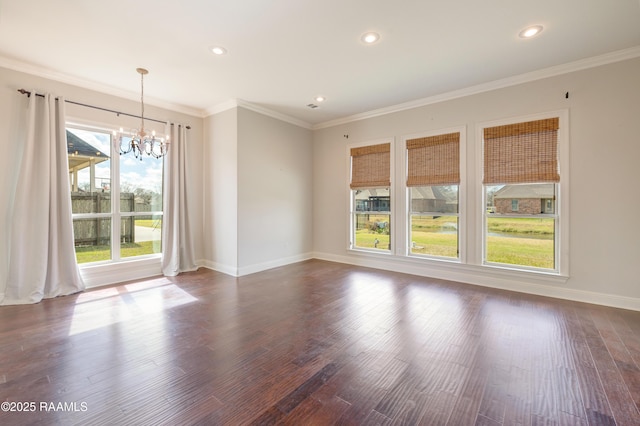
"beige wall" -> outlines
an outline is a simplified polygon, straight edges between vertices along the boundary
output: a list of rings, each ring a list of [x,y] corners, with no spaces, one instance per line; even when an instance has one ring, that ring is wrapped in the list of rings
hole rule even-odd
[[[191,188],[189,199],[197,258],[205,265],[233,274],[249,273],[311,256],[541,294],[620,305],[629,300],[629,306],[640,309],[637,262],[640,257],[640,223],[637,219],[640,201],[635,195],[640,176],[637,162],[640,157],[640,58],[621,62],[314,131],[310,131],[238,106],[203,119],[148,105],[147,116],[190,124],[188,153]],[[467,265],[408,260],[401,256],[375,257],[348,252],[348,193],[347,144],[389,138],[399,144],[403,136],[453,127],[466,128],[466,213],[461,213],[467,224],[463,248],[467,253]],[[477,123],[565,109],[569,111],[570,135],[570,183],[570,215],[562,218],[570,229],[570,270],[567,282],[495,272],[479,266],[479,224],[475,213],[480,207],[478,175],[480,148],[476,133]],[[134,113],[140,108],[137,102],[6,69],[0,68],[0,173],[0,279],[5,272],[9,255],[7,246],[12,194],[21,147],[16,145],[26,98],[15,91],[20,87],[62,94],[68,99]],[[128,127],[137,127],[137,121],[81,107],[68,106],[67,113],[72,120]],[[625,200],[613,206],[593,204],[594,194],[608,194],[603,200]],[[394,193],[402,191],[402,176],[396,171]]]
[[[205,118],[205,145],[203,161],[205,165],[203,174],[204,186],[203,198],[204,202],[204,210],[203,214],[204,222],[204,249],[203,264],[220,271],[233,275],[237,275],[238,249],[238,150],[237,144],[238,132],[237,109],[233,108]]]
[[[272,265],[287,263],[310,257],[312,250],[312,131],[242,108],[238,108],[239,131],[238,136],[238,222],[239,266],[241,274],[264,269]]]
[[[640,59],[634,59],[497,90],[314,131],[314,249],[317,257],[381,267],[554,296],[622,304],[627,301],[640,308],[640,290],[637,263],[640,258],[640,199],[635,196],[640,178],[640,67]],[[373,257],[348,251],[348,171],[346,159],[348,143],[391,137],[400,145],[402,136],[466,125],[466,214],[462,213],[467,225],[463,248],[467,254],[467,265],[445,265],[441,262],[410,261],[401,256]],[[553,111],[569,110],[570,178],[569,198],[570,216],[561,218],[570,229],[569,247],[570,277],[566,283],[527,275],[494,273],[480,266],[480,224],[477,213],[482,207],[478,196],[481,186],[478,175],[480,148],[476,127],[478,123]],[[396,174],[393,187],[397,195],[403,191],[402,176]],[[607,205],[605,200],[619,200],[624,202]],[[613,295],[612,300],[601,300],[603,295]],[[592,203],[600,197],[603,203]]]
[[[312,250],[312,156],[311,131],[241,107],[235,107],[206,118],[205,178],[205,258],[203,264],[219,271],[234,275],[241,275],[308,258]]]

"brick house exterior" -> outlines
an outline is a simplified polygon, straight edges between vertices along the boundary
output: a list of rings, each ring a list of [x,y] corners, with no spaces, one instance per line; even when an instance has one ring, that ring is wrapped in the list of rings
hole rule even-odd
[[[530,184],[528,185],[506,185],[494,194],[494,199],[495,213],[500,214],[511,214],[534,215],[554,212],[555,206],[554,184]]]

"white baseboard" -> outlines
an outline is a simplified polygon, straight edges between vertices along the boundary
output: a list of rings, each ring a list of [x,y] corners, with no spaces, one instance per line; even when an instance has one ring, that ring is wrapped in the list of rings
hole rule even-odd
[[[298,255],[277,259],[271,261],[245,266],[238,268],[238,276],[247,275],[263,271],[274,268],[291,264],[299,262],[313,258],[312,253],[304,253]]]
[[[260,263],[239,267],[221,264],[210,260],[203,260],[199,261],[199,264],[204,267],[236,277],[247,275],[299,262],[313,258],[312,253],[304,253],[298,255],[282,258]]]
[[[640,299],[630,297],[573,289],[564,286],[568,278],[541,274],[532,274],[474,265],[468,265],[446,262],[426,262],[422,260],[389,258],[385,256],[365,255],[344,256],[326,253],[314,252],[313,258],[330,261],[421,276],[453,281],[493,288],[587,303],[595,304],[631,310],[640,311]]]
[[[232,276],[237,277],[238,275],[238,269],[236,266],[223,264],[208,260],[201,260],[197,263],[203,267]]]
[[[419,260],[408,258],[401,259],[372,254],[340,255],[328,253],[312,252],[241,267],[221,264],[207,260],[198,260],[197,265],[236,277],[255,273],[315,258],[316,259],[434,278],[518,292],[619,308],[640,311],[640,299],[636,298],[581,290],[565,287],[568,277],[518,272],[482,266],[445,262]],[[80,272],[87,288],[91,288],[161,275],[160,257],[81,267]]]

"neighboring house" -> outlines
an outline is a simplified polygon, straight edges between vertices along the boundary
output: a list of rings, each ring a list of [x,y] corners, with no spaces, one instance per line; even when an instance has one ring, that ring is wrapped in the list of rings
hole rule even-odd
[[[495,193],[494,197],[495,213],[502,214],[514,214],[533,215],[554,212],[555,205],[554,184],[531,184],[529,185],[506,185]]]
[[[387,190],[380,191],[380,195],[377,189],[366,189],[358,191],[355,196],[356,207],[356,211],[386,212],[390,212],[390,197]]]
[[[420,187],[411,187],[411,212],[457,212],[457,200],[453,200],[453,204],[449,202],[447,196],[436,186],[424,186]]]
[[[78,171],[90,167],[90,183],[91,187],[89,192],[96,192],[95,183],[95,165],[109,159],[109,156],[83,140],[68,130],[66,132],[67,138],[68,152],[69,172],[71,176],[71,192],[79,192],[78,183]]]

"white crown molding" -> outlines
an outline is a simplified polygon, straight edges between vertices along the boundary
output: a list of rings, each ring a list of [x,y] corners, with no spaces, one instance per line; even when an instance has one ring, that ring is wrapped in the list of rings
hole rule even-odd
[[[6,57],[0,56],[0,66],[12,70],[83,88],[118,97],[130,100],[138,101],[140,94],[116,88],[110,86],[71,76],[52,70],[30,64]],[[170,103],[159,99],[145,96],[145,104],[200,118],[204,117],[204,111],[182,105]]]
[[[235,108],[239,106],[238,99],[231,99],[221,103],[213,106],[206,109],[204,117],[207,117],[213,115]]]
[[[206,111],[207,116],[215,114],[237,107],[241,107],[258,113],[267,116],[307,129],[311,130],[313,126],[309,123],[304,121],[269,109],[252,103],[241,99],[233,99],[209,108]]]
[[[313,125],[312,130],[322,129],[389,114],[437,103],[508,87],[591,68],[640,57],[640,45],[634,47],[609,53],[594,57],[556,66],[469,87],[433,96],[349,116]]]
[[[238,99],[238,106],[242,107],[267,116],[307,129],[311,130],[312,126],[310,123],[269,109],[246,101]]]
[[[630,59],[640,57],[640,45],[629,48],[569,63],[465,88],[429,97],[415,100],[345,117],[313,125],[304,121],[240,99],[233,99],[203,110],[197,109],[152,98],[145,98],[146,102],[150,105],[201,118],[240,106],[253,111],[306,129],[315,130],[327,128],[433,104],[551,77]],[[0,66],[9,69],[115,96],[131,100],[138,100],[139,94],[71,76],[51,70],[6,57],[0,56]]]

